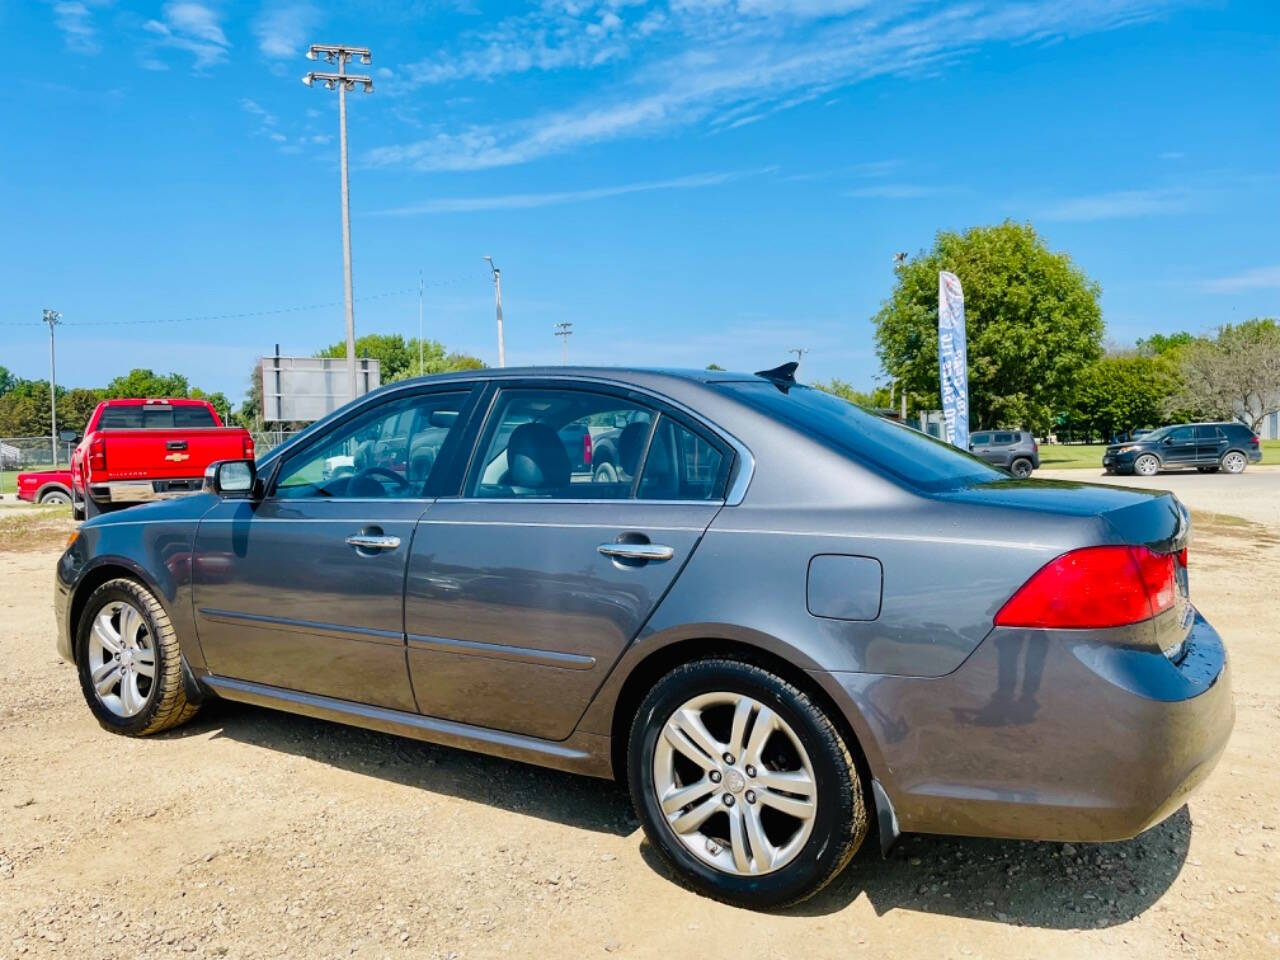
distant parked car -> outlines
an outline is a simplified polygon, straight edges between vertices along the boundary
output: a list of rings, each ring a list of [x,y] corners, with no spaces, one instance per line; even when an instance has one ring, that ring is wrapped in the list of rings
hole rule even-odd
[[[1016,477],[1027,478],[1040,464],[1038,443],[1029,431],[981,431],[970,434],[969,448],[971,452],[992,464],[1006,469]]]
[[[1234,422],[1172,425],[1149,432],[1137,440],[1108,446],[1102,459],[1105,473],[1130,473],[1142,476],[1152,476],[1161,471],[1194,467],[1201,472],[1215,472],[1219,470],[1234,474],[1243,472],[1249,462],[1261,461],[1260,439],[1245,424]]]
[[[71,472],[68,468],[20,473],[17,478],[17,493],[18,499],[35,503],[48,504],[71,504]]]

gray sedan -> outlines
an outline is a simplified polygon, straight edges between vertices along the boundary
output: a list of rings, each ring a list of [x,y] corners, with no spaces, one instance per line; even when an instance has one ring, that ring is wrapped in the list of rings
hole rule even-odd
[[[967,454],[796,382],[790,365],[756,374],[558,368],[472,372],[397,383],[361,398],[261,458],[211,465],[203,493],[99,517],[85,524],[56,567],[58,650],[76,666],[88,706],[106,730],[137,736],[187,721],[209,697],[252,703],[628,783],[649,840],[690,887],[733,903],[762,908],[801,901],[836,876],[874,828],[885,850],[905,831],[1076,841],[1127,839],[1169,815],[1214,767],[1234,718],[1224,644],[1187,598],[1188,512],[1168,493],[1018,479]],[[584,438],[570,457],[563,439],[608,433],[619,464],[594,470]]]

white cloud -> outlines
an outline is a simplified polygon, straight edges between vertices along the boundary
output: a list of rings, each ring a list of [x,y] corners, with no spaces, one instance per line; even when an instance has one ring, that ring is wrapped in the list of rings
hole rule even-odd
[[[1045,220],[1067,221],[1095,221],[1172,214],[1186,211],[1192,204],[1192,192],[1184,188],[1145,189],[1114,191],[1065,199],[1043,210],[1039,216]]]
[[[284,59],[300,56],[311,39],[310,35],[321,22],[321,10],[309,0],[288,0],[267,5],[255,20],[252,28],[260,49],[265,56],[276,59]]]
[[[142,28],[154,36],[156,45],[181,50],[192,54],[194,70],[201,71],[225,60],[230,43],[220,25],[218,14],[209,6],[188,0],[166,3],[162,9],[162,18],[145,21]]]
[[[1203,286],[1206,291],[1214,293],[1235,293],[1253,290],[1280,290],[1280,265],[1253,268],[1241,273],[1208,281]]]
[[[376,149],[366,156],[375,165],[404,165],[426,170],[469,170],[522,163],[604,141],[653,135],[702,124],[720,126],[790,108],[875,77],[938,71],[985,45],[1045,42],[1118,28],[1155,17],[1179,0],[1029,0],[1013,5],[990,0],[953,0],[942,6],[807,0],[789,2],[690,0],[673,4],[658,20],[644,10],[585,1],[547,5],[464,36],[457,48],[399,70],[383,89],[391,96],[406,96],[425,86],[498,81],[511,74],[559,70],[590,71],[606,63],[610,68],[596,92],[584,101],[500,122],[481,122],[462,127],[438,127],[426,138]]]
[[[78,54],[91,55],[99,53],[101,49],[93,17],[93,8],[109,5],[110,0],[44,0],[51,7],[55,26],[63,34],[64,42],[68,50]]]
[[[491,196],[444,198],[420,204],[380,211],[381,214],[398,216],[483,211],[505,209],[527,209],[552,205],[583,202],[644,192],[691,189],[718,185],[769,172],[774,168],[764,168],[757,170],[722,172],[692,175],[669,179],[570,191],[497,195]]]
[[[865,199],[919,199],[942,195],[953,191],[942,186],[898,183],[861,187],[845,191],[844,196]]]

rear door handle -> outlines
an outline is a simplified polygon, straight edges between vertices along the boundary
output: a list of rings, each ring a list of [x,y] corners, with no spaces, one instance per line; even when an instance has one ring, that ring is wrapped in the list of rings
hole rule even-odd
[[[346,537],[346,543],[359,549],[368,550],[393,550],[399,547],[401,542],[400,538],[395,536],[358,534]]]
[[[639,560],[661,562],[671,560],[675,552],[672,547],[659,544],[645,543],[622,543],[613,542],[598,545],[598,553],[613,558],[627,560]]]

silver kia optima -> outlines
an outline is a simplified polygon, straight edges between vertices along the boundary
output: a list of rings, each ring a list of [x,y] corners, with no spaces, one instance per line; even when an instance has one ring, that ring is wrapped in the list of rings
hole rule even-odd
[[[1017,479],[979,459],[794,381],[794,364],[755,374],[558,368],[472,372],[397,383],[361,398],[254,462],[228,460],[209,467],[204,493],[98,517],[84,525],[57,565],[58,650],[75,664],[88,705],[105,729],[140,736],[187,721],[207,696],[248,702],[628,783],[649,840],[692,888],[731,902],[765,908],[809,897],[840,872],[874,823],[884,850],[904,831],[1078,841],[1127,839],[1169,815],[1210,771],[1227,742],[1234,715],[1223,642],[1187,599],[1188,512],[1169,493]]]

